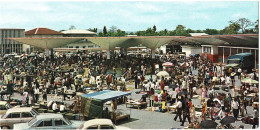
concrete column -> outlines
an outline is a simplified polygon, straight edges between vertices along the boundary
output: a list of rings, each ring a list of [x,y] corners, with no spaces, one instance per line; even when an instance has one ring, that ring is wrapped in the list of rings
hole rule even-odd
[[[110,50],[106,50],[107,54],[107,59],[110,59]]]
[[[223,64],[224,62],[224,58],[225,60],[224,55],[224,46],[223,49]]]
[[[45,49],[45,52],[46,56],[50,56],[50,52],[51,54],[50,49]]]
[[[152,60],[153,59],[155,59],[155,49],[151,49]]]

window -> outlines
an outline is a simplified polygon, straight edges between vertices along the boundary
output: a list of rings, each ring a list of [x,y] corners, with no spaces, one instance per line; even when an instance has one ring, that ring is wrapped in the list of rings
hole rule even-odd
[[[95,46],[91,45],[88,45],[88,48],[93,48]]]
[[[81,47],[84,48],[86,48],[86,46]]]
[[[5,105],[1,105],[0,108],[0,110],[7,110],[7,109]]]
[[[98,129],[98,126],[96,124],[95,126],[91,126],[86,129]]]
[[[55,119],[54,122],[55,122],[55,126],[68,125],[61,119]]]
[[[114,129],[113,126],[109,125],[102,125],[101,124],[100,129]]]
[[[76,48],[79,48],[79,46],[76,46]]]
[[[41,123],[36,127],[43,127],[44,125],[43,126],[44,122],[45,121],[41,121]]]
[[[73,46],[69,46],[69,48],[73,48]]]
[[[7,118],[20,118],[20,113],[10,113]]]
[[[34,117],[30,114],[32,113],[27,112],[23,112],[25,113],[22,113],[22,117],[27,117],[25,118],[30,117]]]
[[[43,127],[48,126],[52,126],[52,120],[51,119],[49,120],[45,120],[40,123],[37,127],[42,127],[45,126]]]
[[[206,53],[211,53],[211,47],[203,47],[204,49],[202,50]]]

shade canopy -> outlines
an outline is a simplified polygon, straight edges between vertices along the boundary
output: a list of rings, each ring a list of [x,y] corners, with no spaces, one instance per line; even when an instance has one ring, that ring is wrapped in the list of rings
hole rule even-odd
[[[83,38],[78,38],[72,37],[74,38],[60,37],[57,37],[53,38],[8,38],[8,39],[14,40],[18,42],[20,42],[24,44],[30,45],[44,49],[51,49],[60,47],[66,45],[70,43],[72,43],[85,39]]]
[[[103,102],[111,101],[112,100],[125,96],[131,95],[131,92],[127,92],[115,91],[108,90],[105,90],[101,91],[89,94],[85,94],[81,95],[82,97],[91,98],[99,100],[103,100]]]
[[[180,36],[147,36],[125,37],[74,37],[40,38],[6,38],[13,40],[26,44],[38,47],[45,49],[50,49],[59,47],[68,44],[76,42],[80,40],[86,39],[99,46],[103,49],[106,50],[111,50],[115,49],[115,47],[127,48],[142,45],[153,50],[159,47],[167,44],[180,45],[192,45],[196,44],[201,45],[207,45],[226,46],[230,46],[251,47],[258,48],[258,34],[238,34],[236,35],[216,35],[196,36],[192,37]]]

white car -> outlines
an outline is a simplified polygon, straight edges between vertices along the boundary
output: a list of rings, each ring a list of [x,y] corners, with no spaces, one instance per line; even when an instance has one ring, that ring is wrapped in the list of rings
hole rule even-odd
[[[34,108],[28,107],[13,107],[15,108],[11,108],[7,110],[5,114],[0,117],[0,126],[3,130],[3,128],[12,129],[14,124],[18,123],[22,123],[30,121],[31,119],[40,114],[33,109]]]
[[[130,129],[130,128],[119,126],[115,126],[110,119],[93,119],[88,121],[87,121],[79,126],[77,129],[78,130],[93,129]]]
[[[73,121],[68,120],[65,118],[64,118],[62,114],[42,114],[40,115],[39,115],[34,118],[27,123],[22,123],[14,124],[14,129],[75,129],[82,124],[82,121],[77,121],[71,120]]]

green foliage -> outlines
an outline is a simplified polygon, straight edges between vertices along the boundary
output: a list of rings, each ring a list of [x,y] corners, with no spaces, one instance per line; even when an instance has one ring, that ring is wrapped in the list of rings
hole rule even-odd
[[[108,35],[107,34],[107,31],[106,26],[104,26],[103,31],[104,36]]]
[[[182,25],[177,25],[174,30],[168,30],[166,29],[157,31],[157,27],[155,24],[153,27],[149,27],[145,30],[141,30],[134,33],[133,32],[129,33],[129,35],[146,36],[190,36],[189,32],[190,33],[205,33],[211,35],[233,34],[238,34],[240,29],[242,30],[242,33],[258,33],[258,19],[257,21],[252,23],[249,19],[243,18],[238,19],[240,20],[234,21],[230,21],[230,24],[226,27],[225,28],[220,30],[207,28],[208,29],[202,30],[193,30],[189,28],[187,30],[186,27]],[[105,25],[102,32],[98,33],[97,37],[98,35],[99,37],[112,36],[126,36],[127,34],[126,32],[119,29],[115,26],[111,26],[108,32]],[[89,29],[90,31],[97,32],[97,28],[93,28],[95,29]]]
[[[228,27],[224,28],[223,32],[224,31],[223,33],[226,34],[237,34],[240,29],[240,25],[237,23],[231,23]]]
[[[97,32],[97,28],[92,28],[94,29],[89,28],[88,31]]]
[[[241,18],[235,21],[230,21],[231,24],[235,24],[239,26],[239,31],[241,28],[242,33],[246,33],[249,32],[250,33],[254,29],[249,27],[252,27],[256,24],[254,22],[250,22],[252,21],[246,18]]]

